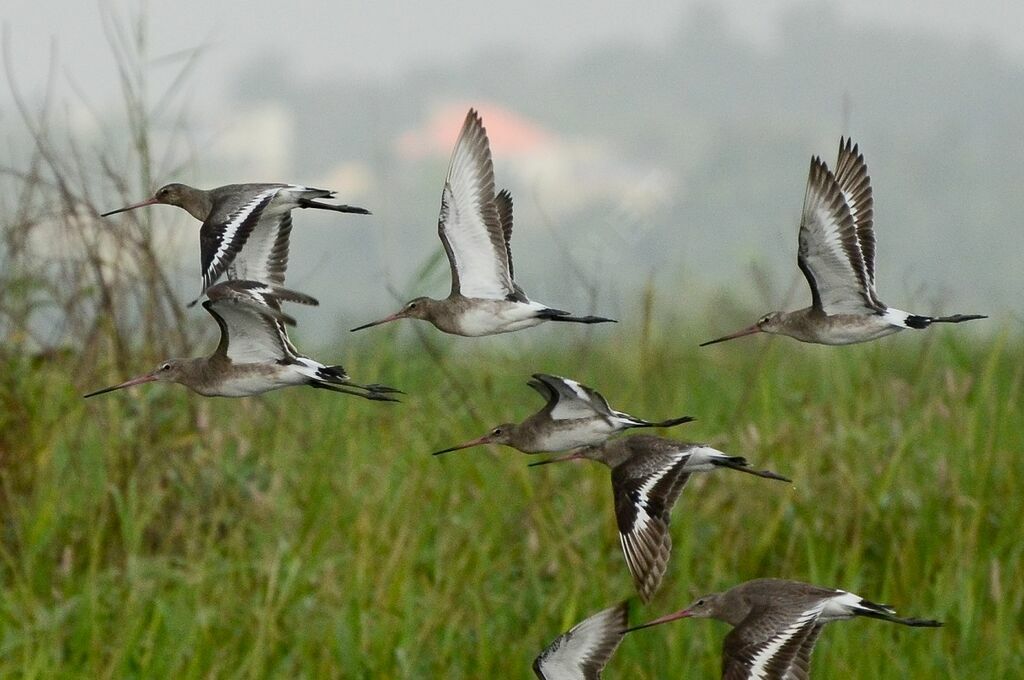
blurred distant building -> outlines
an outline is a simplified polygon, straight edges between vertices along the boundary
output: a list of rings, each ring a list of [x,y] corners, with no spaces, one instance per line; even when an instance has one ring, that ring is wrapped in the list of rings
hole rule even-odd
[[[591,138],[572,138],[547,129],[539,123],[494,102],[473,103],[480,113],[488,133],[495,165],[497,188],[509,186],[517,199],[517,207],[524,203],[523,189],[551,216],[558,217],[580,211],[597,198],[603,202],[621,200],[637,205],[663,203],[674,183],[669,171],[625,159],[615,154],[604,140]],[[411,165],[429,158],[446,158],[450,155],[470,103],[446,103],[433,109],[421,124],[398,135],[394,144],[394,152],[402,164]]]

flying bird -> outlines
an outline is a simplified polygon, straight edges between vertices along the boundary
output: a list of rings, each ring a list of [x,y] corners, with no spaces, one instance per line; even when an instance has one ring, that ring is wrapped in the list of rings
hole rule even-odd
[[[879,299],[875,289],[875,238],[873,230],[873,203],[871,183],[863,156],[850,139],[841,139],[835,173],[818,157],[812,158],[799,231],[798,264],[811,289],[812,307],[790,312],[772,312],[762,317],[752,326],[700,345],[704,346],[760,332],[787,335],[803,342],[833,345],[844,345],[874,340],[908,328],[923,329],[935,323],[958,323],[987,317],[980,315],[957,315],[941,317],[915,315],[888,306]]]
[[[933,620],[899,617],[889,605],[875,603],[843,590],[820,587],[796,581],[776,579],[757,579],[743,583],[724,592],[705,595],[685,609],[631,629],[637,630],[686,617],[715,618],[732,626],[723,643],[723,680],[805,680],[809,677],[811,655],[822,628],[826,623],[862,616],[914,627],[939,627],[943,623]]]
[[[693,417],[685,416],[656,422],[644,420],[611,408],[606,399],[597,391],[568,378],[538,373],[533,375],[527,384],[547,400],[544,407],[521,423],[505,423],[494,428],[486,435],[434,453],[436,455],[484,444],[503,444],[527,453],[553,452],[600,444],[617,433],[634,428],[665,428],[693,421]]]
[[[512,198],[506,190],[496,196],[491,155],[486,131],[477,112],[470,108],[454,149],[442,193],[438,232],[451,266],[451,291],[446,299],[418,297],[406,303],[400,311],[377,321],[351,329],[356,331],[405,318],[425,319],[443,332],[464,336],[483,336],[515,331],[552,321],[592,324],[615,321],[607,318],[592,316],[579,317],[531,300],[515,281],[510,246],[512,227]]]
[[[294,325],[294,320],[280,311],[280,303],[284,301],[308,305],[319,304],[311,296],[255,281],[225,281],[208,289],[204,308],[213,316],[221,330],[220,343],[210,357],[165,360],[153,371],[119,384],[86,394],[86,398],[140,384],[156,381],[167,381],[179,383],[204,396],[242,397],[255,395],[293,385],[305,385],[380,401],[398,401],[391,395],[400,391],[381,385],[361,385],[351,381],[341,365],[328,366],[299,354],[288,337],[285,325]]]
[[[530,464],[534,466],[571,460],[586,459],[598,461],[610,468],[615,511],[621,547],[638,593],[644,602],[649,602],[660,586],[671,554],[672,540],[669,528],[670,514],[691,474],[725,468],[780,481],[792,481],[773,472],[751,469],[745,458],[728,455],[704,444],[686,443],[648,435],[637,435],[609,441],[599,446],[581,448],[565,456]]]
[[[201,295],[226,272],[229,280],[248,280],[283,286],[289,251],[289,239],[292,226],[291,211],[296,208],[310,208],[357,214],[371,214],[365,208],[325,203],[317,199],[332,198],[336,192],[291,184],[259,183],[225,185],[209,190],[197,189],[184,184],[173,183],[160,188],[152,198],[100,215],[104,217],[150,205],[165,204],[180,207],[202,222],[200,233],[202,284]]]
[[[619,645],[628,624],[628,602],[623,602],[589,617],[552,641],[535,660],[533,666],[534,672],[540,680],[599,680],[603,669]]]

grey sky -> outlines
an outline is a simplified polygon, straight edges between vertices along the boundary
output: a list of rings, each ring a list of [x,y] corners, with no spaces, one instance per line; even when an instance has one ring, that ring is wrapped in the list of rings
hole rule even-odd
[[[158,57],[204,44],[211,48],[195,81],[201,93],[215,93],[238,68],[261,54],[280,54],[309,79],[337,75],[374,77],[393,75],[419,64],[447,61],[493,47],[515,47],[556,58],[613,40],[661,41],[677,29],[690,8],[707,3],[691,0],[681,2],[594,0],[582,4],[532,0],[485,2],[477,0],[434,0],[430,2],[330,2],[303,0],[283,3],[260,0],[177,0],[173,2],[6,0],[1,17],[12,38],[11,51],[15,75],[27,90],[45,79],[51,43],[57,43],[63,72],[100,100],[115,93],[114,62],[104,37],[101,7],[111,8],[119,15],[145,8],[152,26],[151,56]],[[779,13],[797,4],[827,4],[849,19],[891,27],[933,31],[961,42],[980,40],[997,46],[1020,62],[1024,57],[1024,3],[999,0],[866,0],[844,3],[809,3],[798,0],[726,0],[720,3],[736,31],[768,47],[776,37]],[[822,50],[829,49],[829,36],[822,35]]]

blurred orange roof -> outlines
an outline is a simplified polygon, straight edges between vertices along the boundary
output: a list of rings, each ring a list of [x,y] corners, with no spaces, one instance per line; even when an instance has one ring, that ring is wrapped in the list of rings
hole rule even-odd
[[[553,143],[555,136],[534,122],[515,112],[496,104],[485,102],[474,105],[480,114],[489,138],[493,154],[507,156],[532,153]],[[412,160],[432,155],[450,155],[470,105],[452,103],[438,107],[422,125],[417,128],[403,132],[398,137],[395,144],[397,152],[401,157]]]

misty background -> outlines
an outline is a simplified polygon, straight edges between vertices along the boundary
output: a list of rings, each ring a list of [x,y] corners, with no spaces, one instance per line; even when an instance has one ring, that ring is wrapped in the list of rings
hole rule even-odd
[[[448,293],[447,266],[435,231],[440,193],[452,144],[470,105],[479,108],[491,138],[497,185],[511,190],[515,201],[514,251],[517,279],[532,298],[575,312],[634,318],[646,285],[656,289],[659,313],[671,317],[697,316],[722,307],[730,316],[698,320],[709,338],[734,329],[735,316],[808,305],[811,298],[796,267],[797,230],[810,156],[834,163],[840,135],[851,135],[865,155],[874,186],[879,296],[892,306],[920,313],[989,313],[1019,331],[1024,290],[1024,141],[1024,5],[995,2],[769,2],[589,3],[587,12],[539,0],[490,4],[450,0],[425,4],[229,2],[123,3],[17,2],[2,12],[7,86],[0,93],[0,126],[8,168],[27,162],[33,148],[13,92],[32,108],[55,100],[50,119],[77,149],[129,147],[118,85],[118,55],[109,38],[141,12],[149,29],[144,59],[161,175],[137,187],[136,201],[170,180],[205,187],[248,181],[287,181],[337,190],[339,200],[371,209],[371,218],[296,212],[288,285],[320,298],[321,308],[300,314],[303,332],[337,332],[395,311],[400,298]],[[198,224],[178,209],[150,207],[154,227],[172,232],[166,255],[176,262],[183,304],[198,288]],[[0,216],[14,201],[8,177],[0,195]],[[121,206],[111,190],[109,210]]]

